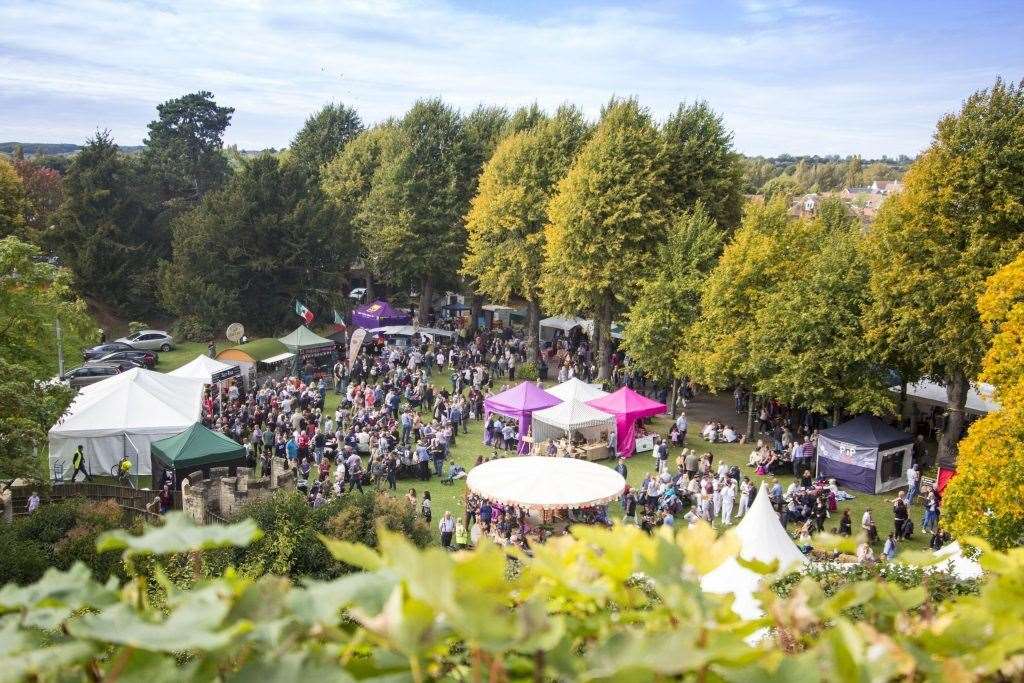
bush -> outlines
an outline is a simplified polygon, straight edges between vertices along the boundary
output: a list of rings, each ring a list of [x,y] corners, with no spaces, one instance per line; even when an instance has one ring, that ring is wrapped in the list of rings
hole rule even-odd
[[[534,381],[539,378],[539,371],[535,363],[525,362],[516,367],[516,377],[521,380]]]
[[[203,342],[207,341],[215,336],[215,331],[212,325],[196,316],[192,315],[187,315],[178,320],[174,329],[175,337],[180,340]]]
[[[149,328],[150,326],[144,323],[133,321],[129,323],[129,334],[133,334]]]

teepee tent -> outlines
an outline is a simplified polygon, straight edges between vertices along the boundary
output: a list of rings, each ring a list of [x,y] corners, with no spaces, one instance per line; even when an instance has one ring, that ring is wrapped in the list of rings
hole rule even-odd
[[[205,383],[212,384],[235,377],[239,377],[241,373],[239,367],[213,359],[206,355],[199,355],[192,361],[168,373],[169,376],[190,378],[201,380]]]
[[[575,377],[555,386],[548,388],[547,392],[563,401],[569,401],[573,400],[578,401],[585,402],[604,397],[609,394],[596,385],[587,383]]]
[[[133,474],[150,475],[150,442],[184,431],[201,418],[203,381],[190,378],[175,377],[139,368],[134,368],[90,386],[78,394],[65,414],[49,431],[49,456],[51,473],[56,462],[62,462],[64,473],[70,473],[72,457],[78,445],[84,446],[89,473],[107,475],[125,454],[133,461]]]
[[[747,512],[733,531],[740,540],[739,556],[746,560],[754,560],[764,563],[778,562],[780,570],[792,569],[804,564],[808,561],[785,530],[771,504],[767,485],[762,483],[759,492]],[[732,609],[745,618],[755,618],[761,614],[759,601],[753,596],[762,579],[761,575],[740,565],[735,559],[730,559],[704,576],[701,581],[701,588],[709,593],[724,594],[733,594],[736,598]]]
[[[609,433],[616,428],[615,416],[592,407],[576,399],[570,399],[551,407],[532,413],[533,437],[538,442],[571,434],[573,432],[579,432],[587,442],[606,440]]]

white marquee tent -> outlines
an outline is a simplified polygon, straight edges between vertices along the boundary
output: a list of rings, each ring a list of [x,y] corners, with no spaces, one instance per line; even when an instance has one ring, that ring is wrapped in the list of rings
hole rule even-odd
[[[609,395],[595,384],[590,384],[574,377],[562,383],[547,389],[548,393],[564,401],[574,401],[585,402]]]
[[[616,429],[616,417],[586,404],[577,399],[570,399],[552,407],[532,412],[532,426],[534,442],[538,442],[567,435],[573,432],[580,432],[587,442],[601,441],[603,433],[607,439],[607,434]]]
[[[205,383],[210,384],[232,376],[240,376],[240,369],[236,366],[213,359],[206,355],[200,355],[188,363],[168,373],[169,376],[196,379],[201,380]]]
[[[67,412],[49,431],[49,455],[50,471],[54,472],[54,464],[61,461],[66,478],[70,478],[72,457],[78,445],[83,445],[87,458],[87,469],[92,474],[107,475],[125,454],[133,461],[133,474],[150,475],[150,442],[181,433],[200,419],[204,381],[191,378],[170,376],[137,367],[87,387],[76,396]]]
[[[947,398],[946,387],[942,384],[926,380],[907,385],[907,397],[922,405],[943,407],[947,406]],[[1001,407],[992,397],[995,389],[991,384],[974,382],[969,387],[965,408],[968,413],[983,415],[997,410]],[[896,385],[889,390],[898,394],[901,389],[900,385]]]
[[[539,321],[539,333],[542,340],[549,341],[554,338],[555,331],[559,330],[566,334],[575,327],[580,327],[585,334],[591,335],[593,330],[593,322],[590,320],[574,317],[552,316]]]
[[[778,561],[780,570],[792,569],[807,564],[807,559],[786,532],[770,502],[768,488],[763,482],[753,503],[734,530],[740,541],[740,558],[767,563]],[[761,616],[760,603],[753,594],[758,588],[763,576],[742,566],[731,558],[704,576],[701,581],[701,588],[710,593],[735,595],[733,610],[743,618],[751,619]]]
[[[574,509],[604,504],[616,499],[622,494],[626,483],[623,477],[610,468],[579,459],[541,456],[518,456],[493,460],[474,467],[466,479],[469,490],[484,498],[495,502],[532,509]]]

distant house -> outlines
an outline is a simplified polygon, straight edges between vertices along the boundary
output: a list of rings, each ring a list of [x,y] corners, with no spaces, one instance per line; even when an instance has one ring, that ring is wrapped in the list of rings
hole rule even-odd
[[[794,199],[789,210],[789,215],[796,217],[808,216],[816,214],[823,197],[816,193],[810,193]]]
[[[902,183],[898,180],[874,180],[870,186],[870,191],[876,194],[889,195],[899,192],[902,188]]]

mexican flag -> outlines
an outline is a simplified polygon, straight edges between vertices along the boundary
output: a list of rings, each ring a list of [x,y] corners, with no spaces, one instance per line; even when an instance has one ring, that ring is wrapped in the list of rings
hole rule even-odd
[[[344,320],[340,313],[336,309],[332,309],[335,329],[338,331],[344,330],[346,326]]]
[[[298,300],[295,301],[294,309],[295,313],[303,319],[308,324],[312,322],[314,318],[314,313]]]

